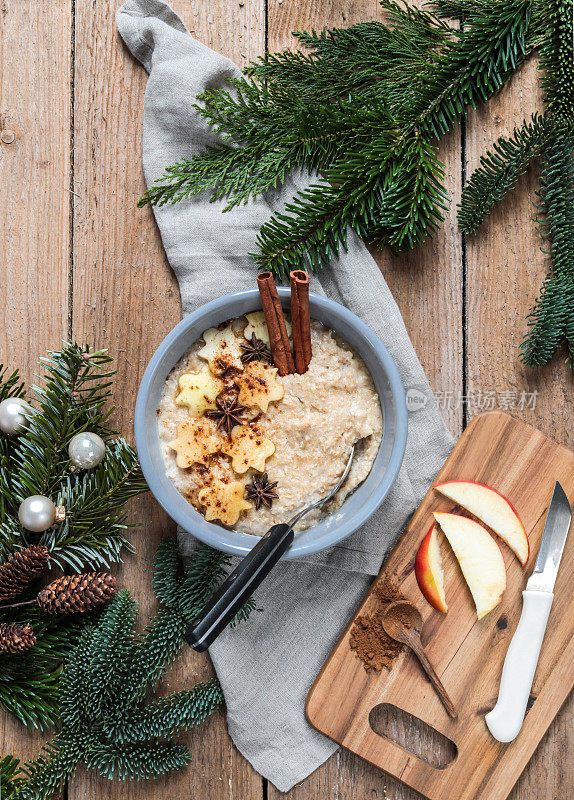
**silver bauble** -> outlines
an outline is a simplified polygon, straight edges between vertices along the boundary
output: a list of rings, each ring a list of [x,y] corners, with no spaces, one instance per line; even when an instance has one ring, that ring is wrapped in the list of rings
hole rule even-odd
[[[11,436],[19,433],[26,428],[28,422],[28,418],[27,414],[31,409],[28,403],[21,398],[15,397],[11,397],[3,400],[0,404],[0,429],[5,433]]]
[[[70,441],[68,448],[68,453],[73,465],[78,469],[91,469],[100,464],[104,457],[106,447],[104,442],[100,436],[92,432],[87,431],[75,435]]]
[[[56,519],[56,506],[50,498],[40,495],[35,495],[27,498],[20,504],[18,512],[19,520],[23,527],[32,532],[43,532],[52,526]]]

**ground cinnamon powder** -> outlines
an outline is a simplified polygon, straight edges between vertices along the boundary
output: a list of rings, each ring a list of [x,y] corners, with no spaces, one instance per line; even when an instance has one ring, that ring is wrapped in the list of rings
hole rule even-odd
[[[378,608],[370,615],[361,615],[356,618],[350,634],[350,646],[361,660],[366,671],[379,671],[384,667],[390,670],[394,660],[402,649],[402,645],[389,637],[385,632],[382,626],[382,615],[388,603],[403,599],[396,580],[391,576],[383,576],[376,581],[372,594],[378,602]]]

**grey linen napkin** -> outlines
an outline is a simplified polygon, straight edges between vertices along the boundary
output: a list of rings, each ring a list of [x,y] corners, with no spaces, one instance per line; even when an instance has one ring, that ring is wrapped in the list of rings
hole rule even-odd
[[[227,630],[209,650],[225,695],[230,736],[243,755],[282,792],[308,776],[336,750],[335,744],[312,729],[304,717],[304,699],[316,674],[404,526],[452,448],[452,439],[444,424],[388,286],[361,240],[350,232],[347,252],[312,280],[312,289],[345,305],[373,328],[395,360],[409,397],[424,398],[409,414],[409,433],[404,462],[395,485],[383,505],[365,526],[338,546],[300,561],[280,563],[256,594],[258,612],[235,630]],[[161,0],[127,0],[117,13],[117,27],[128,48],[149,73],[144,102],[143,164],[148,185],[163,173],[166,166],[217,142],[217,137],[192,107],[196,96],[208,88],[223,87],[228,79],[241,75],[237,65],[194,39],[174,11]],[[255,267],[250,255],[260,226],[306,179],[296,175],[292,183],[279,192],[221,214],[222,203],[211,203],[205,194],[154,210],[168,259],[179,281],[184,315],[223,293],[255,285]],[[180,530],[179,539],[183,555],[193,552],[193,538]]]

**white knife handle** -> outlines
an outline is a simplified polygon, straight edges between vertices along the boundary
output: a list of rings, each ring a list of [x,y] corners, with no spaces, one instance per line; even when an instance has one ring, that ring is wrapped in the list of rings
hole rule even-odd
[[[504,661],[498,699],[494,709],[486,715],[485,721],[493,737],[503,743],[511,742],[516,738],[522,726],[551,607],[553,600],[553,593],[531,590],[523,592],[523,607],[518,626],[511,641]]]

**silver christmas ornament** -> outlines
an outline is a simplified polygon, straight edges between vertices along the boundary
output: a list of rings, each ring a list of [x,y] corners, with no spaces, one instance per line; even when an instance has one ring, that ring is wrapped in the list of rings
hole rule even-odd
[[[92,432],[84,432],[75,435],[70,441],[68,448],[68,453],[73,465],[78,469],[91,469],[100,464],[104,457],[106,447],[104,442],[100,436]]]
[[[18,512],[19,520],[23,527],[32,532],[42,532],[48,529],[56,522],[62,522],[65,518],[65,509],[60,506],[57,507],[50,498],[40,495],[35,495],[27,498],[20,504]]]
[[[0,404],[0,429],[5,433],[11,436],[21,432],[28,425],[28,418],[27,414],[31,409],[28,403],[21,398],[15,397],[11,397],[3,400]]]

